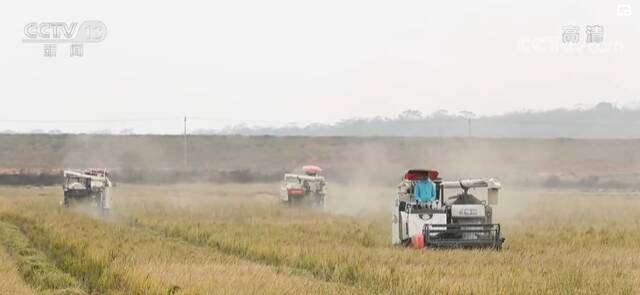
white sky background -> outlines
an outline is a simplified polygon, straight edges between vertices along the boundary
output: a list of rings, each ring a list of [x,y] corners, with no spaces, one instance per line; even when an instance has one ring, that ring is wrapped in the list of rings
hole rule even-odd
[[[178,133],[182,131],[182,115],[216,119],[194,120],[189,129],[212,129],[243,122],[253,125],[265,125],[283,122],[331,122],[354,117],[393,116],[410,107],[428,114],[438,109],[467,110],[486,115],[526,109],[542,110],[560,107],[590,106],[604,100],[623,106],[637,105],[640,100],[640,2],[630,1],[454,1],[257,1],[61,1],[15,1],[3,3],[0,15],[0,129],[83,131],[135,128],[137,132]],[[29,22],[80,22],[93,19],[103,21],[109,30],[103,43],[85,45],[83,58],[69,58],[69,44],[59,44],[57,58],[44,58],[42,45],[22,43],[24,25]],[[605,27],[603,49],[585,46],[585,26],[597,24]],[[6,120],[87,120],[139,119],[146,118],[176,118],[169,120],[112,122],[11,122]],[[581,26],[580,44],[561,44],[563,25]],[[633,16],[617,16],[617,5],[631,3]]]

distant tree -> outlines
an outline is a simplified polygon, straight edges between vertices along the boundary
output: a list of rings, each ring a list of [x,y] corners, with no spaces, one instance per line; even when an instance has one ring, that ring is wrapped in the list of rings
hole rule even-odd
[[[475,118],[476,116],[476,114],[470,111],[463,110],[458,113],[461,117],[463,117],[467,119]]]
[[[401,120],[418,120],[423,118],[423,116],[422,111],[409,109],[402,112],[398,115],[398,119]]]
[[[594,109],[597,112],[606,111],[610,111],[617,110],[617,109],[612,103],[606,102],[601,102],[597,104]]]
[[[559,108],[545,111],[523,110],[499,115],[481,116],[467,110],[451,113],[442,108],[430,114],[424,114],[417,110],[408,109],[393,118],[371,117],[346,119],[332,124],[312,124],[298,128],[287,126],[283,128],[238,126],[225,129],[226,133],[243,134],[301,135],[318,136],[394,136],[457,137],[465,135],[477,137],[513,137],[556,138],[560,137],[573,138],[640,138],[639,123],[640,109],[622,108],[608,102],[603,102],[591,108],[567,109]]]
[[[450,117],[448,110],[444,109],[439,109],[431,114],[430,117],[435,118],[445,118]]]
[[[231,125],[226,127],[221,130],[222,135],[223,134],[243,134],[252,133],[254,130],[246,123],[239,123],[241,124]]]
[[[111,130],[107,129],[104,129],[100,130],[96,130],[92,132],[90,132],[91,134],[102,135],[110,135],[112,134]]]
[[[135,129],[129,128],[125,128],[127,129],[123,129],[119,131],[119,134],[124,135],[131,135],[135,133],[134,130]]]
[[[382,122],[387,121],[387,118],[386,118],[382,116],[376,116],[370,119],[371,122]]]

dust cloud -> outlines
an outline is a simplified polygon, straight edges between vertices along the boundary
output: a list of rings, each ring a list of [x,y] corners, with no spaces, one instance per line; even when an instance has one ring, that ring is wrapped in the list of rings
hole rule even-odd
[[[327,213],[352,216],[380,216],[389,214],[396,195],[397,186],[405,170],[413,168],[437,169],[443,179],[496,177],[502,180],[503,188],[498,205],[494,207],[495,220],[516,220],[525,214],[535,215],[534,208],[541,208],[539,192],[559,190],[577,190],[588,191],[638,189],[640,159],[635,155],[627,156],[637,147],[635,141],[615,141],[580,140],[482,139],[376,138],[343,138],[199,137],[190,139],[192,155],[189,161],[192,168],[233,169],[240,171],[270,173],[268,177],[257,182],[250,176],[238,180],[221,181],[210,177],[194,175],[198,182],[188,181],[173,175],[171,171],[182,170],[182,140],[178,137],[144,136],[79,136],[68,136],[60,149],[63,153],[58,164],[62,167],[103,167],[122,170],[164,169],[169,172],[157,183],[143,176],[136,179],[141,183],[154,184],[145,186],[145,190],[166,189],[165,184],[171,184],[170,197],[158,198],[157,202],[167,202],[179,208],[196,207],[210,197],[230,197],[270,205],[277,202],[282,172],[294,169],[301,164],[316,164],[324,168],[328,184]],[[484,190],[475,190],[471,193],[482,199],[487,199]],[[130,175],[122,174],[118,182],[131,183]],[[115,188],[114,197],[125,189]],[[125,205],[114,202],[114,209]],[[304,162],[310,157],[316,160],[312,163]],[[193,169],[192,174],[201,173]]]

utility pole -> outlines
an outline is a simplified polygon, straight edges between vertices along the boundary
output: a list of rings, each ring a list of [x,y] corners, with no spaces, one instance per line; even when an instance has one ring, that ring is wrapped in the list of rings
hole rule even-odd
[[[188,151],[187,132],[187,118],[185,115],[184,120],[184,124],[183,143],[183,167],[186,171],[188,164]]]
[[[467,122],[467,133],[468,138],[471,138],[472,134],[472,119],[477,116],[473,113],[474,112],[464,110],[459,112],[462,118],[466,118]]]

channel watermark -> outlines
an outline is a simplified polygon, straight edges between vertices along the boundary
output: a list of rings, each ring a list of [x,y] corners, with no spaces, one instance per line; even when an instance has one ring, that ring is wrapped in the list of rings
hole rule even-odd
[[[607,43],[563,43],[558,41],[557,37],[534,37],[530,38],[521,38],[518,42],[517,46],[519,51],[525,54],[538,55],[572,55],[583,54],[596,55],[622,53],[625,50],[624,43],[619,42]]]
[[[631,4],[618,4],[617,7],[617,16],[623,17],[627,17],[632,16],[632,9]]]
[[[581,27],[576,25],[568,25],[562,27],[562,43],[580,43]],[[585,32],[586,39],[586,43],[603,43],[604,39],[604,27],[601,25],[587,25]]]
[[[576,25],[566,25],[561,27],[561,31],[560,38],[556,37],[545,37],[523,38],[519,39],[518,47],[519,51],[528,54],[599,54],[618,53],[624,51],[624,44],[620,42],[604,43],[604,26],[600,25],[588,25],[584,27]]]
[[[69,43],[69,57],[82,57],[84,54],[84,44],[89,43],[98,43],[103,41],[107,35],[107,27],[103,22],[96,20],[88,20],[79,24],[76,22],[33,22],[27,23],[24,27],[24,36],[23,43],[30,43],[43,44],[43,57],[56,57],[58,51],[57,48],[60,43]]]

